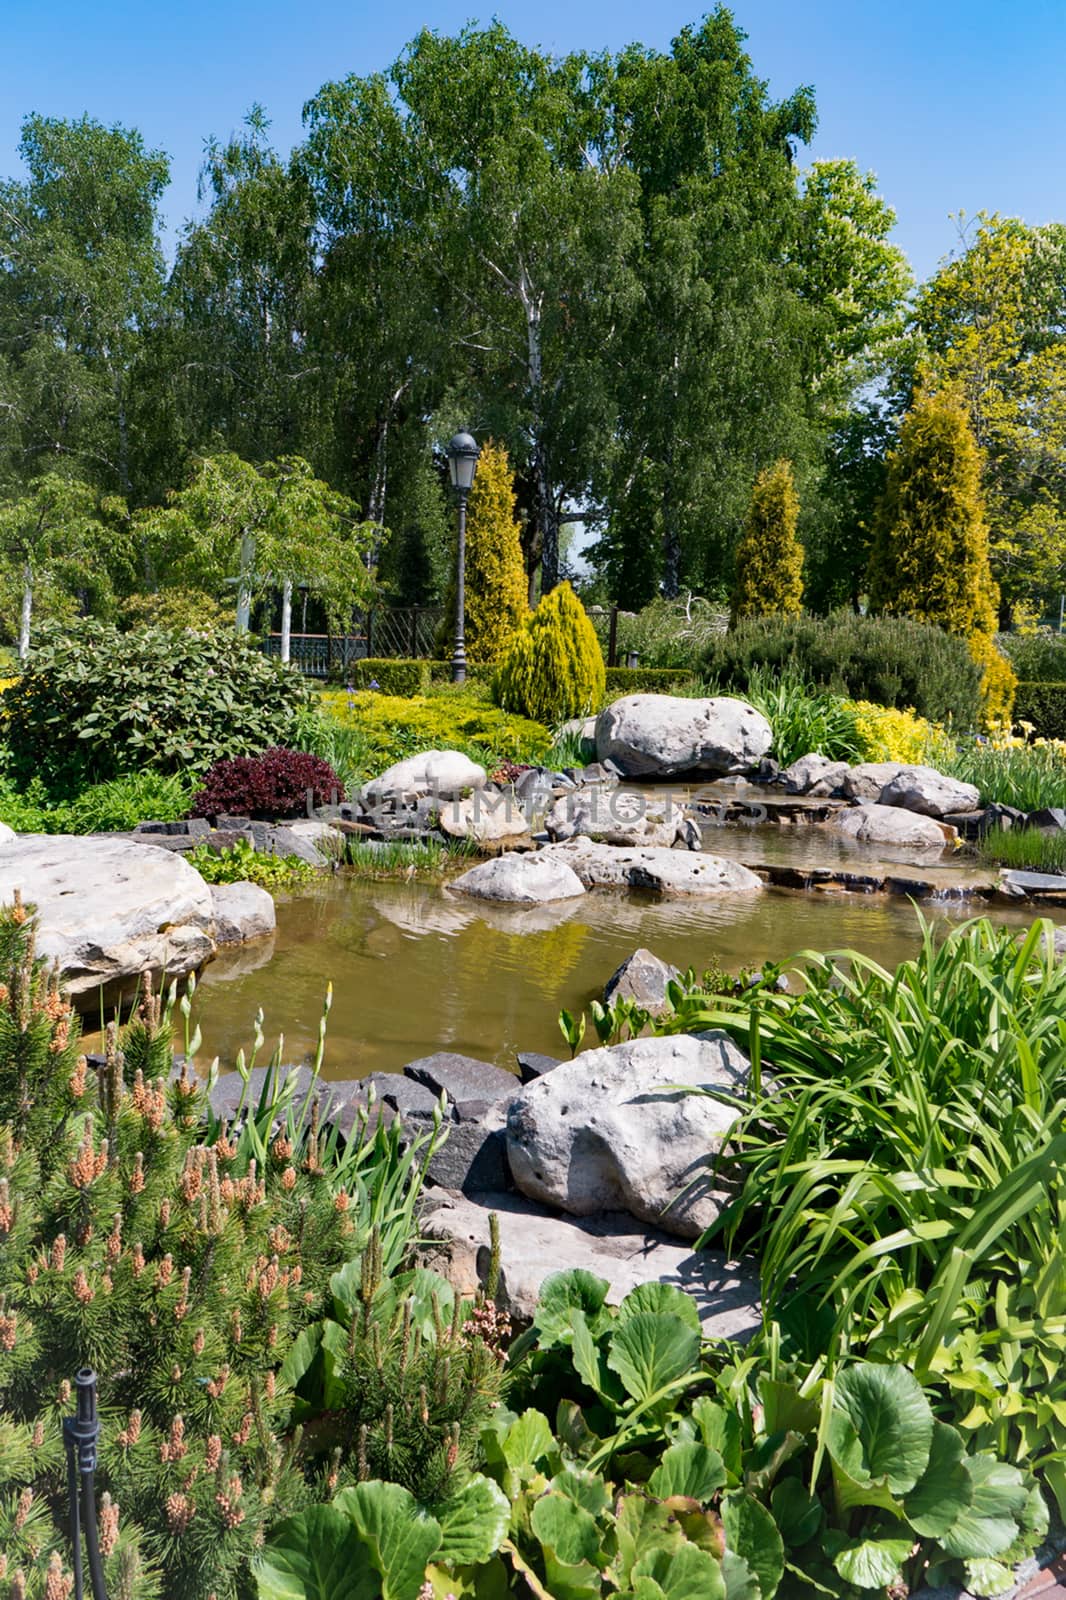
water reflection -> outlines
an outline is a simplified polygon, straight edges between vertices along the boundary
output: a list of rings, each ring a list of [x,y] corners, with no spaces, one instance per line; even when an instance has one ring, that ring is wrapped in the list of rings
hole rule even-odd
[[[727,971],[785,958],[803,948],[856,948],[890,965],[915,952],[918,926],[910,902],[896,898],[767,890],[756,896],[661,901],[645,895],[603,891],[555,906],[515,909],[462,900],[443,887],[408,883],[368,883],[341,876],[280,903],[274,946],[252,946],[218,958],[203,974],[198,1003],[206,1056],[218,1053],[225,1067],[250,1040],[252,1017],[263,1006],[268,1039],[284,1032],[288,1059],[300,1059],[314,1049],[326,981],[334,984],[325,1069],[337,1077],[399,1068],[411,1058],[439,1049],[457,1050],[511,1067],[518,1048],[564,1053],[555,1018],[561,1006],[581,1010],[631,950],[642,944],[677,966],[702,969],[716,960]],[[935,915],[955,918],[971,913],[965,902],[936,907]],[[1019,911],[1003,917],[1021,926],[1031,919]]]

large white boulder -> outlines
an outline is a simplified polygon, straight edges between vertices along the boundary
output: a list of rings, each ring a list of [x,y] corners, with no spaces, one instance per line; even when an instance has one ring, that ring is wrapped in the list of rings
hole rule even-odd
[[[931,818],[899,808],[872,803],[864,803],[839,812],[824,825],[832,831],[867,844],[941,851],[958,840],[955,828]]]
[[[429,795],[445,800],[460,798],[464,792],[483,787],[487,780],[485,769],[460,752],[449,750],[433,750],[409,757],[395,764],[365,785],[360,794],[362,805],[372,810],[377,807],[402,804]]]
[[[8,825],[4,823],[0,823],[0,846],[15,840],[18,836],[14,830]]]
[[[598,761],[610,761],[626,776],[666,776],[697,771],[713,775],[741,773],[755,766],[770,749],[773,736],[769,722],[747,702],[727,697],[697,699],[641,693],[619,699],[602,711],[596,723],[596,749]]]
[[[91,1004],[101,985],[108,1003],[132,992],[145,968],[174,978],[202,966],[214,953],[215,904],[211,888],[180,854],[108,836],[23,835],[0,850],[0,903],[11,903],[18,888],[25,902],[38,908],[38,953],[57,964],[73,998]]]
[[[473,794],[463,799],[446,801],[440,808],[439,825],[442,831],[452,837],[484,843],[515,839],[528,834],[528,823],[524,811],[512,791],[478,787]]]
[[[520,904],[533,904],[569,899],[583,894],[585,890],[581,880],[565,862],[555,860],[548,850],[534,853],[509,853],[479,864],[452,881],[449,888],[459,893],[482,899]]]
[[[545,847],[539,854],[567,867],[589,888],[616,887],[645,889],[667,896],[699,896],[725,893],[746,894],[759,892],[763,886],[758,876],[740,863],[705,852],[658,847],[620,847],[578,837],[565,842]]]
[[[723,1033],[642,1039],[584,1053],[524,1087],[510,1104],[507,1122],[508,1159],[515,1183],[523,1194],[577,1216],[620,1210],[682,1237],[695,1237],[715,1220],[728,1193],[725,1173],[712,1174],[709,1165],[726,1140],[739,1112],[715,1094],[744,1097],[750,1068],[746,1058]],[[687,1089],[709,1090],[717,1093],[691,1093]]]
[[[920,765],[901,768],[882,790],[879,799],[880,805],[901,807],[915,813],[937,818],[952,814],[972,812],[980,806],[980,792],[976,786],[943,774],[930,767]]]

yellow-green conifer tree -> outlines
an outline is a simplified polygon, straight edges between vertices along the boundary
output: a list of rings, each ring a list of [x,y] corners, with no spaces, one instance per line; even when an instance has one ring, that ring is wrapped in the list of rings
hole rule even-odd
[[[989,564],[989,534],[981,490],[981,457],[960,392],[950,387],[935,392],[921,391],[903,421],[898,447],[889,456],[886,484],[877,519],[869,573],[870,608],[937,625],[968,640],[973,657],[983,669],[982,690],[984,720],[992,726],[1009,721],[1016,679],[1008,663],[994,645],[999,595]]]
[[[733,624],[744,618],[776,614],[796,614],[801,610],[803,593],[803,549],[797,537],[799,506],[790,461],[780,460],[760,473],[754,485],[746,526],[736,549],[731,618]]]
[[[467,661],[478,666],[497,662],[528,615],[528,585],[522,554],[519,523],[515,514],[515,492],[506,448],[489,440],[481,449],[477,472],[468,502],[465,577],[465,645]],[[442,653],[449,653],[453,645],[455,590],[453,581],[445,609],[447,639],[441,639]]]
[[[550,725],[560,720],[586,714],[599,709],[605,693],[605,667],[599,641],[584,608],[568,583],[564,581],[544,596],[524,626],[514,637],[497,674],[496,693],[500,706]]]

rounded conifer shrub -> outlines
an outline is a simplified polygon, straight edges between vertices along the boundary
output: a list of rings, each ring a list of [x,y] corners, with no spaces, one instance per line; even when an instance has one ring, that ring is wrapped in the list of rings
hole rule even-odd
[[[502,662],[495,683],[495,696],[500,707],[547,724],[590,713],[601,704],[605,691],[605,667],[599,642],[588,616],[568,582],[563,582],[544,596],[522,629],[516,634]]]

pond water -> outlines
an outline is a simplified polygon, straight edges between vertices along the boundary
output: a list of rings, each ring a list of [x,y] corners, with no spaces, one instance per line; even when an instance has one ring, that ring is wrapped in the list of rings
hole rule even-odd
[[[341,873],[307,891],[278,902],[276,937],[220,956],[202,974],[197,1007],[206,1057],[218,1054],[223,1069],[232,1066],[238,1047],[250,1045],[255,1012],[263,1007],[268,1045],[283,1033],[285,1060],[303,1060],[314,1050],[326,981],[334,985],[324,1066],[328,1076],[349,1077],[399,1069],[410,1060],[441,1048],[466,1053],[514,1070],[517,1048],[565,1054],[556,1019],[561,1006],[576,1011],[601,994],[606,979],[640,945],[679,967],[701,971],[715,960],[727,972],[785,958],[802,949],[855,948],[890,966],[914,953],[917,943],[917,915],[906,897],[768,889],[754,896],[662,901],[647,895],[596,890],[573,902],[522,910],[467,900],[439,884],[365,880]],[[712,848],[750,861],[783,859],[858,867],[883,858],[851,848],[845,855],[820,830],[715,828]],[[981,909],[956,898],[925,903],[925,915],[959,918]],[[1021,927],[1033,914],[1009,909],[996,916]],[[947,887],[964,879],[958,866],[940,868]]]

